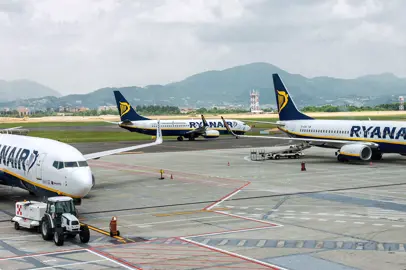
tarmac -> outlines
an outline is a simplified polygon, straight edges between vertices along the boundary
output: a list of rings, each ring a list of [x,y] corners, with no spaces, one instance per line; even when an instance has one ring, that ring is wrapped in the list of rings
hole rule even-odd
[[[406,181],[403,177],[406,159],[399,155],[384,155],[384,160],[371,163],[338,163],[332,149],[311,148],[304,151],[305,155],[300,160],[290,159],[255,161],[250,160],[250,150],[281,142],[262,140],[257,144],[250,139],[222,140],[215,141],[165,142],[150,153],[137,153],[112,156],[89,162],[96,179],[96,185],[78,208],[81,221],[92,226],[91,239],[88,244],[81,244],[78,239],[66,240],[64,247],[56,247],[52,241],[45,242],[38,233],[26,230],[15,230],[9,220],[14,212],[14,201],[29,198],[26,191],[5,187],[0,190],[0,269],[229,269],[323,269],[342,270],[365,269],[406,269],[406,236],[405,232],[406,204]],[[113,238],[108,235],[110,219],[117,216],[120,236]],[[305,162],[306,171],[301,171],[301,162]],[[99,151],[105,149],[99,145],[92,145]],[[160,179],[160,169],[164,170],[164,179]]]

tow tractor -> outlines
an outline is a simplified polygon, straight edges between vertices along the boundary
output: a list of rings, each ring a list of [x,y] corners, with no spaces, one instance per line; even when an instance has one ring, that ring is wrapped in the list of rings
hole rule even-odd
[[[51,240],[53,237],[54,243],[58,246],[63,246],[65,238],[73,238],[79,235],[80,241],[83,243],[87,243],[90,238],[90,232],[87,225],[81,225],[77,217],[77,212],[72,198],[63,196],[47,198],[47,203],[32,201],[16,202],[16,215],[11,220],[14,224],[15,229],[19,230],[21,227],[31,229],[35,229],[42,234],[43,240]]]
[[[289,145],[289,146],[279,150],[268,152],[267,153],[264,149],[260,150],[252,150],[251,153],[251,160],[262,160],[273,159],[278,160],[281,158],[292,158],[296,159],[299,158],[304,155],[302,151],[305,149],[312,147],[308,144],[303,143],[301,144],[293,145]]]

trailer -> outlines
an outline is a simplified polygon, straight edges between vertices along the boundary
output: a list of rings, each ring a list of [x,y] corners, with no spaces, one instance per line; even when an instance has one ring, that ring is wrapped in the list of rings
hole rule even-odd
[[[44,240],[51,240],[53,237],[54,243],[58,246],[63,245],[65,238],[73,238],[79,235],[80,241],[83,243],[87,243],[90,239],[90,232],[88,226],[80,223],[77,217],[77,212],[72,198],[63,196],[49,197],[47,203],[31,201],[16,202],[16,215],[11,220],[14,224],[15,230],[20,230],[21,228],[34,229],[41,233]]]
[[[251,150],[251,160],[256,160],[254,161],[263,160],[269,160],[271,159],[278,160],[282,158],[297,159],[303,156],[304,155],[302,151],[305,149],[310,148],[310,145],[302,143],[303,144],[291,145],[290,145],[281,149],[273,151],[268,152],[263,149],[255,150]]]

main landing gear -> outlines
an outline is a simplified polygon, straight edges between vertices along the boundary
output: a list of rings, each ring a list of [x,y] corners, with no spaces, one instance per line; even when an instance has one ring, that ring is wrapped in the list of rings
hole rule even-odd
[[[182,136],[178,136],[180,137],[177,137],[178,142],[179,141],[183,141],[183,137]]]

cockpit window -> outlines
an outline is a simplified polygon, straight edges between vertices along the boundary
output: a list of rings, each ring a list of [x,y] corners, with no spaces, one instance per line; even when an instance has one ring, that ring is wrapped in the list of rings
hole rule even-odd
[[[89,164],[85,161],[79,161],[78,163],[79,167],[87,167],[88,165]]]
[[[53,166],[53,168],[54,166],[57,170],[59,165],[58,163],[60,163],[58,161],[54,161]]]
[[[58,170],[59,169],[63,169],[64,167],[64,162],[59,162]]]
[[[65,162],[64,164],[66,169],[67,168],[78,167],[78,166],[77,162]]]

